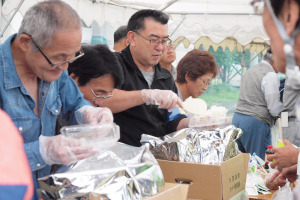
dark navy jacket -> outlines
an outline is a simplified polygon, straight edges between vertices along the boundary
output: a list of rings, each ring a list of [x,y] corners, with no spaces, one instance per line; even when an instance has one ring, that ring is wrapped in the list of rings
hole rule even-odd
[[[179,121],[185,117],[179,117],[172,121],[167,123],[168,110],[164,109],[159,109],[157,105],[148,105],[144,104],[129,109],[119,113],[114,114],[114,122],[120,126],[121,134],[120,142],[135,146],[140,146],[140,140],[142,134],[146,134],[158,137],[163,136],[169,133],[176,131]],[[130,50],[128,45],[121,53],[115,52],[118,59],[122,66],[124,75],[124,82],[119,89],[129,91],[147,89],[152,89],[171,90],[177,94],[177,88],[173,79],[169,71],[163,68],[158,64],[154,67],[155,71],[154,78],[151,87],[149,88],[148,84],[140,70],[136,65],[133,60]]]

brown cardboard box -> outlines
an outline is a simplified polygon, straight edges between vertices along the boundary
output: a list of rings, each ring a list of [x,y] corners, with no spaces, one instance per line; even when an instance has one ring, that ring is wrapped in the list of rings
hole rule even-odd
[[[163,160],[157,160],[162,170],[166,182],[183,182],[192,184],[189,186],[188,198],[194,199],[217,200],[225,200],[229,199],[241,191],[245,188],[246,177],[247,171],[248,166],[249,154],[239,154],[239,155],[218,165],[210,165],[195,163],[179,162]]]
[[[186,200],[187,198],[187,196],[189,185],[185,184],[167,183],[165,183],[164,190],[156,195],[145,200]]]

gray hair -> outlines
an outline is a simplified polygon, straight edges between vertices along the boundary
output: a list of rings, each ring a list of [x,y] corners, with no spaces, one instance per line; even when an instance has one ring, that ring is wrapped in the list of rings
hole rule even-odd
[[[72,7],[65,3],[59,0],[47,0],[49,1],[44,1],[36,4],[29,9],[26,13],[21,24],[21,26],[18,32],[18,37],[24,33],[31,35],[34,39],[37,44],[42,48],[46,48],[50,46],[54,35],[59,31],[61,32],[65,32],[76,29],[81,29],[81,22],[80,18],[76,12]]]

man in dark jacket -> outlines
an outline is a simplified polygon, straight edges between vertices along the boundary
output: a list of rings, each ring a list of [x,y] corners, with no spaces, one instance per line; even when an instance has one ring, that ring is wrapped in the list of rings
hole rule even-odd
[[[113,91],[114,96],[108,99],[103,99],[99,100],[98,105],[109,107],[114,114],[115,122],[120,126],[121,132],[121,137],[120,141],[135,146],[140,146],[140,139],[142,134],[147,134],[159,137],[175,131],[182,128],[187,127],[188,121],[185,117],[179,117],[170,122],[167,122],[168,112],[176,106],[182,107],[182,103],[176,94],[177,89],[170,73],[159,65],[159,61],[163,51],[170,42],[167,25],[168,20],[168,16],[162,12],[154,10],[142,10],[135,13],[130,19],[128,23],[128,39],[131,44],[120,53],[116,53],[119,60],[122,65],[125,81],[120,88]]]

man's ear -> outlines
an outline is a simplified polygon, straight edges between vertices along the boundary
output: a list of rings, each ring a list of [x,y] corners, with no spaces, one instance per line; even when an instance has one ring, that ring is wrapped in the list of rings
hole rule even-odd
[[[130,43],[129,39],[127,38],[126,37],[125,42],[125,43],[127,47]]]
[[[136,35],[133,31],[129,31],[127,35],[127,40],[128,42],[131,46],[135,46]]]
[[[191,81],[191,80],[189,76],[187,75],[189,74],[185,74],[185,79],[186,83],[192,82]]]
[[[299,8],[300,10],[298,3],[294,0],[290,0],[292,1],[285,1],[284,5],[281,12],[282,13],[279,17],[283,24],[288,35],[291,35],[295,29],[298,21],[299,19]]]
[[[32,44],[30,36],[29,36],[25,34],[21,34],[19,38],[19,46],[21,50],[25,52],[26,51],[30,50],[32,48]]]

